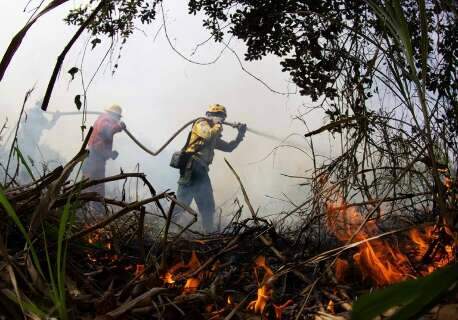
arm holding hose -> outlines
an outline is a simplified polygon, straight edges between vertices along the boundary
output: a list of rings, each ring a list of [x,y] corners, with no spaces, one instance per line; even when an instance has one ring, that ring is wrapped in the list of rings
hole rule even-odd
[[[244,138],[246,131],[247,127],[246,124],[239,123],[235,124],[233,124],[223,123],[229,125],[237,129],[238,131],[237,137],[233,140],[229,142],[224,141],[221,137],[218,137],[217,139],[215,148],[221,151],[226,152],[232,152],[235,148],[239,147],[238,146]]]

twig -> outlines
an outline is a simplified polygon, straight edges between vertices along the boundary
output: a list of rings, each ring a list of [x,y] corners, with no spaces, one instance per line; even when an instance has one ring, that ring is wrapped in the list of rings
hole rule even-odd
[[[17,50],[20,46],[27,32],[38,19],[45,14],[50,11],[68,1],[69,0],[55,0],[50,3],[37,15],[32,19],[14,36],[9,45],[0,63],[0,82],[2,81],[5,73],[9,65]]]
[[[76,42],[83,32],[89,25],[106,4],[108,0],[101,0],[97,7],[94,10],[89,17],[85,20],[58,57],[57,61],[52,74],[44,97],[42,107],[41,105],[42,110],[46,111],[48,106],[53,89],[64,60],[67,54],[74,44]]]
[[[113,221],[138,208],[147,204],[163,198],[165,197],[166,193],[160,193],[154,197],[150,198],[140,201],[132,203],[127,206],[115,214],[100,222],[92,226],[73,235],[67,239],[69,241],[78,238],[82,237],[94,231],[104,227],[109,224]]]
[[[139,248],[140,256],[143,262],[145,261],[145,255],[144,236],[144,222],[145,218],[146,210],[144,206],[143,206],[141,207],[140,208],[140,217],[138,223],[138,244]]]

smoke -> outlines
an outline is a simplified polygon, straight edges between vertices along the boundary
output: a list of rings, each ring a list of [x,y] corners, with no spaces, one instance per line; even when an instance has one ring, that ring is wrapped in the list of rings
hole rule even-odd
[[[145,145],[155,150],[181,125],[193,118],[204,115],[208,104],[217,103],[225,105],[228,111],[228,121],[247,123],[248,127],[282,138],[297,133],[287,141],[296,146],[302,146],[305,152],[311,152],[301,136],[305,131],[303,124],[292,119],[307,100],[295,94],[281,95],[273,92],[241,70],[238,60],[228,51],[214,64],[205,67],[188,63],[171,50],[162,33],[154,40],[154,35],[160,26],[159,22],[133,36],[124,47],[117,71],[111,76],[112,64],[104,64],[87,92],[88,97],[87,106],[89,110],[102,111],[108,104],[117,103],[123,107],[123,118],[129,130]],[[239,173],[255,207],[260,207],[262,215],[291,206],[306,197],[306,191],[297,185],[303,180],[288,178],[282,175],[304,176],[306,171],[312,167],[312,162],[300,149],[291,147],[278,147],[279,142],[247,132],[245,139],[234,152],[227,154],[217,151],[210,173],[217,204],[230,211],[235,197],[241,198],[238,184],[223,160],[224,156]],[[37,88],[32,99],[39,99],[45,90],[52,65],[72,33],[72,28],[63,26],[62,18],[68,8],[64,7],[50,15],[33,29],[13,61],[0,90],[0,103],[9,119],[17,119],[20,100],[27,88],[35,84]],[[182,147],[188,135],[185,131],[159,157],[152,157],[141,150],[123,132],[115,135],[114,148],[120,154],[117,160],[108,162],[107,174],[136,170],[137,163],[158,190],[176,189],[178,171],[168,166],[171,154]],[[78,150],[82,142],[81,125],[90,126],[97,118],[90,114],[84,124],[81,117],[61,117],[55,126],[41,134],[38,145],[56,151],[63,160],[69,160]],[[197,43],[209,37],[198,17],[189,16],[184,5],[169,3],[168,8],[168,30],[178,49],[189,57]],[[91,37],[87,36],[75,47],[67,58],[49,106],[50,111],[75,111],[74,96],[82,93],[80,73],[72,83],[66,71],[80,63],[84,46]],[[286,92],[294,90],[275,57],[269,57],[261,62],[245,63],[245,67],[278,91]],[[20,24],[27,18],[21,11],[21,4],[11,2],[0,13],[5,28],[0,36],[0,44],[5,49]],[[99,65],[109,46],[108,41],[90,52],[86,52],[82,73],[87,83]],[[212,60],[221,50],[221,44],[210,43],[199,49],[192,59],[202,61]],[[317,112],[307,116],[307,122],[316,128],[321,122],[321,114]],[[227,141],[234,138],[237,131],[227,126],[222,134]],[[244,49],[243,45],[232,40],[231,47],[242,56]],[[318,150],[325,151],[329,143],[315,143]],[[107,189],[118,189],[120,185],[110,185]],[[51,151],[46,151],[45,158],[49,158]],[[52,33],[54,37],[42,37]]]

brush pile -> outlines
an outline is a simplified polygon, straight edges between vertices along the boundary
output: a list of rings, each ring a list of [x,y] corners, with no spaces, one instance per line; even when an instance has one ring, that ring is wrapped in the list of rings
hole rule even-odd
[[[323,211],[314,211],[298,224],[287,224],[284,218],[304,209],[304,205],[296,207],[293,211],[279,214],[283,219],[271,221],[257,216],[242,185],[245,200],[224,230],[210,235],[204,235],[190,229],[198,219],[197,213],[179,203],[172,192],[157,193],[142,173],[126,173],[96,181],[71,181],[70,174],[87,154],[84,143],[81,151],[64,167],[60,167],[28,185],[14,187],[10,185],[1,193],[0,226],[0,315],[7,319],[95,319],[204,319],[211,320],[248,319],[350,319],[354,300],[369,290],[428,275],[442,267],[453,264],[456,258],[456,234],[448,227],[434,223],[424,216],[418,221],[396,220],[396,228],[385,229],[394,223],[392,219],[388,222],[378,217],[366,221],[363,209],[339,199],[323,201]],[[124,179],[139,179],[151,195],[144,199],[131,202],[101,197],[84,189],[94,185]],[[456,310],[457,296],[453,293],[441,298],[441,307],[430,308],[424,319],[445,319]],[[186,227],[175,223],[172,215],[176,206],[184,207],[191,221]],[[91,216],[94,202],[102,203],[107,211],[103,215]],[[250,218],[242,214],[245,207],[249,208]]]

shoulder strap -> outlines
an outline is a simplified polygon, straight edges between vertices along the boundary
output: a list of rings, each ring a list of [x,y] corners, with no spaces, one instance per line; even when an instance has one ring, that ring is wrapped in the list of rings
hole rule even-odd
[[[206,118],[202,118],[204,117],[200,118],[199,118],[194,121],[191,127],[191,129],[189,133],[185,144],[182,149],[182,151],[185,151],[189,145],[189,144],[191,137],[192,133],[192,129],[193,129],[195,124],[199,121],[202,120],[206,120]],[[195,154],[196,153],[204,146],[202,144],[202,147],[197,150],[196,150]]]
[[[206,140],[203,144],[197,146],[194,152],[192,152],[192,155],[194,155],[201,151],[208,143],[210,141]],[[190,139],[192,134],[192,129],[191,129],[190,133],[189,133],[187,141],[185,145],[182,150],[185,151],[189,146]],[[203,117],[202,118],[198,118],[193,124],[192,128],[193,128],[196,123],[201,120],[208,121],[208,119]],[[200,140],[196,140],[195,142],[199,141]],[[200,138],[201,140],[204,138]]]
[[[188,135],[186,142],[182,148],[182,151],[185,151],[188,146],[188,144],[189,144],[192,133],[192,128]],[[193,125],[193,127],[195,123],[194,121]]]

